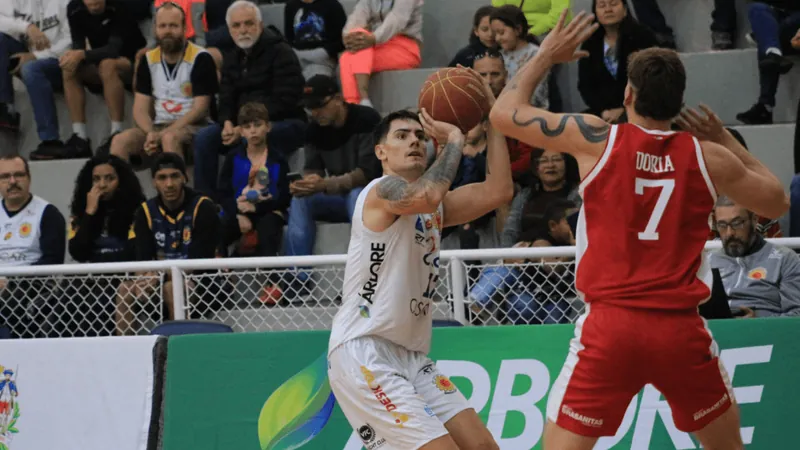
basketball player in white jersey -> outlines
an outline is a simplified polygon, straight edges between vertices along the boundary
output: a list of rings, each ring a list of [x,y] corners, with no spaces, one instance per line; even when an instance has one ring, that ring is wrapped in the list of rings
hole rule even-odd
[[[387,116],[375,129],[375,153],[382,163],[384,176],[371,182],[360,194],[354,211],[343,290],[343,305],[334,319],[329,346],[329,376],[331,387],[342,410],[368,449],[427,450],[498,449],[493,437],[459,391],[428,357],[432,332],[433,297],[439,276],[439,250],[442,228],[469,222],[509,202],[513,194],[512,178],[505,138],[493,130],[489,131],[486,181],[468,185],[449,191],[460,161],[465,137],[455,125],[434,121],[424,110],[419,116],[407,111],[398,111]],[[435,162],[426,170],[425,140],[431,137],[442,145]],[[487,84],[484,93],[493,102],[494,98]]]

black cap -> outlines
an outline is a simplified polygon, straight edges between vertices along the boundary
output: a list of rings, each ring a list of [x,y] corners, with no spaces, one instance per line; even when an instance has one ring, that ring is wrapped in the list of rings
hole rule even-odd
[[[182,157],[175,153],[164,152],[158,155],[153,162],[151,169],[151,174],[154,179],[157,172],[162,169],[174,169],[179,170],[188,180],[186,165]]]
[[[339,88],[335,80],[331,77],[324,75],[315,75],[308,80],[304,88],[302,102],[304,107],[311,109],[319,108],[324,106],[326,98],[335,95],[339,93]]]

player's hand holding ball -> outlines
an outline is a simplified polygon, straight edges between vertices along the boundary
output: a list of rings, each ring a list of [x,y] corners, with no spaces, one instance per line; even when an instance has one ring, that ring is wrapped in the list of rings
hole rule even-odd
[[[701,104],[699,107],[703,114],[692,108],[685,108],[674,122],[684,131],[691,132],[697,139],[723,144],[727,132],[721,120],[708,106]]]
[[[449,142],[460,141],[464,141],[464,135],[461,130],[457,126],[447,122],[437,121],[423,108],[420,112],[419,117],[424,130],[427,136],[433,139],[440,145]]]
[[[540,45],[539,54],[548,56],[553,65],[558,64],[571,62],[590,55],[587,51],[578,49],[582,43],[588,39],[598,28],[599,24],[594,21],[595,16],[582,11],[574,17],[570,23],[565,25],[568,9],[564,9],[556,25],[549,33]]]

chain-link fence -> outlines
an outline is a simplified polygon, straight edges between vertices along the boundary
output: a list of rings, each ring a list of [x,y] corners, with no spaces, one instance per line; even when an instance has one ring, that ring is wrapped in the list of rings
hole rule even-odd
[[[186,294],[185,301],[185,317],[190,318],[201,318],[222,321],[238,332],[261,331],[316,330],[330,329],[335,315],[342,301],[341,294],[344,272],[344,265],[325,265],[304,269],[282,269],[276,268],[193,272],[185,275]],[[449,271],[446,266],[441,269],[441,274],[433,300],[433,319],[453,319],[452,300],[449,295]]]
[[[129,276],[112,274],[60,275],[0,278],[0,316],[5,327],[4,332],[19,338],[92,337],[131,334],[147,334],[156,325],[164,321],[162,296],[163,272],[153,274]]]

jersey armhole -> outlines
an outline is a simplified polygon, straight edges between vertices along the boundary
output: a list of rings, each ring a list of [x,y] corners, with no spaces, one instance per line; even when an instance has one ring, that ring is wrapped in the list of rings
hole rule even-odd
[[[362,233],[369,236],[384,238],[390,235],[395,234],[394,231],[404,216],[397,216],[392,224],[384,230],[379,232],[378,231],[374,231],[368,228],[363,221],[365,215],[363,215],[367,197],[371,191],[383,177],[381,177],[368,184],[365,188],[359,195],[364,195],[359,200],[354,211],[353,218],[354,220],[358,215],[358,226]]]
[[[695,146],[697,160],[700,171],[715,204],[718,196],[716,188],[708,172],[704,154],[701,146],[697,137],[691,136]]]
[[[579,185],[579,194],[583,196],[584,189],[590,184],[603,168],[609,158],[615,144],[616,136],[619,126],[617,125],[612,125],[609,134],[606,146],[600,157],[593,167]]]

